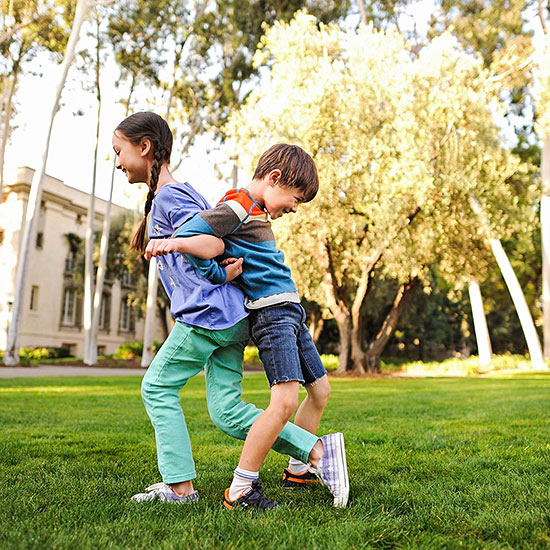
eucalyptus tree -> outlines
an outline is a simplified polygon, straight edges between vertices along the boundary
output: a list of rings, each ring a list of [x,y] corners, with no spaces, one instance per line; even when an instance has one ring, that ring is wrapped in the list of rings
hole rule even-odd
[[[83,23],[88,14],[91,4],[90,0],[78,0],[76,7],[69,38],[65,51],[62,64],[61,72],[52,104],[49,125],[45,140],[41,168],[34,175],[30,190],[17,266],[14,297],[12,309],[12,317],[9,328],[4,359],[5,365],[15,365],[18,361],[18,345],[25,293],[28,275],[30,243],[35,239],[36,227],[41,199],[43,182],[45,176],[52,130],[68,71],[74,59],[76,46],[80,36],[80,31]]]
[[[269,65],[269,75],[263,87],[252,92],[239,112],[232,116],[227,128],[238,148],[252,163],[269,144],[283,139],[300,144],[314,156],[320,175],[320,195],[298,215],[275,225],[302,294],[322,305],[337,320],[340,336],[340,370],[376,371],[382,353],[408,300],[426,282],[429,269],[436,265],[444,277],[459,284],[487,271],[491,253],[480,234],[468,201],[473,191],[479,196],[495,230],[510,235],[525,216],[508,181],[520,168],[519,161],[502,147],[493,111],[498,103],[498,90],[480,58],[467,54],[448,33],[432,41],[413,58],[403,37],[395,31],[378,32],[363,24],[356,33],[344,32],[334,25],[317,25],[315,19],[300,12],[290,24],[278,23],[268,30],[254,59],[258,66]],[[385,307],[382,323],[368,342],[361,321],[376,274],[395,285],[394,297]]]
[[[223,125],[229,115],[242,101],[246,95],[245,91],[257,73],[252,63],[252,57],[263,30],[263,25],[279,19],[289,20],[297,9],[307,6],[321,20],[327,21],[339,18],[346,12],[347,0],[340,0],[329,4],[319,1],[238,2],[219,0],[210,4],[198,1],[185,3],[170,1],[159,3],[158,10],[162,13],[163,31],[168,37],[166,44],[174,47],[171,57],[174,61],[168,82],[164,86],[167,92],[166,119],[173,118],[176,135],[173,154],[181,159],[186,156],[197,135],[210,131],[218,139],[224,140]],[[147,366],[151,362],[153,334],[158,280],[154,261],[150,267],[142,365]],[[237,179],[237,165],[235,161],[234,168],[234,186]]]
[[[550,28],[550,3],[545,8],[541,0],[538,5],[538,14],[544,38],[540,59],[537,69],[534,95],[537,118],[537,132],[543,143],[541,166],[542,192],[540,210],[542,250],[543,279],[542,284],[543,324],[544,348],[544,359],[550,359]]]
[[[1,80],[0,133],[0,200],[1,200],[4,177],[4,164],[6,148],[10,137],[15,106],[16,93],[20,78],[29,62],[41,52],[49,52],[55,56],[61,55],[67,43],[69,32],[67,21],[71,20],[74,14],[74,4],[66,0],[57,2],[36,0],[1,0],[0,5],[0,76]]]

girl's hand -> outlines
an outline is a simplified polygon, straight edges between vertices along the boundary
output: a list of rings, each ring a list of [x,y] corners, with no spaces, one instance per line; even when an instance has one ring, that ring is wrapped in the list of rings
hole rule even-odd
[[[144,256],[146,260],[150,260],[151,257],[155,257],[160,255],[164,255],[177,252],[182,252],[181,248],[181,244],[177,238],[172,239],[151,239],[148,244],[145,251]]]
[[[234,279],[241,274],[242,274],[243,258],[235,259],[237,258],[227,258],[220,262],[220,266],[226,267],[226,283]]]

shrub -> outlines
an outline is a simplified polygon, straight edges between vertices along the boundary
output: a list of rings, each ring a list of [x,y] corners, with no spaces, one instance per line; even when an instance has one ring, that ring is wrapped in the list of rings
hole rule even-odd
[[[134,342],[127,342],[121,345],[116,351],[112,357],[116,359],[127,360],[134,360],[142,356],[143,352],[143,341],[138,341]],[[156,340],[153,343],[153,350],[155,354],[163,343]]]
[[[321,357],[322,362],[326,370],[330,372],[332,371],[336,371],[338,367],[338,365],[339,359],[337,355],[329,354],[322,354]]]
[[[246,346],[244,353],[244,363],[250,366],[261,366],[262,364],[259,355],[258,350],[256,346]]]
[[[71,356],[69,347],[24,347],[20,349],[19,354],[20,360],[22,363],[26,361],[38,361],[48,359],[57,359]]]

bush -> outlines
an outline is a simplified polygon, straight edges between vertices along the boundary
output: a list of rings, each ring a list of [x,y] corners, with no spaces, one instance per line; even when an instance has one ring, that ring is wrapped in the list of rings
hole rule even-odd
[[[322,354],[321,357],[322,362],[326,370],[330,372],[335,371],[337,370],[338,366],[339,359],[337,355],[329,354]]]
[[[23,363],[33,361],[38,361],[48,359],[56,359],[60,358],[71,357],[70,349],[66,347],[22,347],[19,352],[20,362]]]
[[[116,351],[113,356],[114,359],[129,360],[134,360],[142,356],[143,352],[143,341],[137,341],[135,342],[128,342],[121,345]],[[156,340],[153,343],[153,350],[155,354],[163,343]]]
[[[244,361],[247,365],[252,366],[258,367],[262,365],[259,355],[258,350],[256,346],[246,346],[244,353]]]

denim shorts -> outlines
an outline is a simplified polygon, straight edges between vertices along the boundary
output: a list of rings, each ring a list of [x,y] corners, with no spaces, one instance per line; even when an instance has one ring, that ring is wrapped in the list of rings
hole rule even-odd
[[[306,386],[314,383],[327,373],[305,323],[305,311],[299,303],[285,302],[255,310],[250,310],[249,320],[251,337],[258,349],[270,387],[281,382],[297,381]]]

